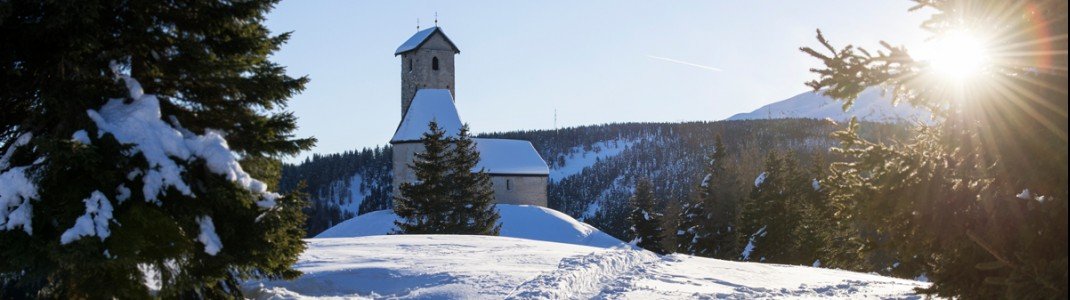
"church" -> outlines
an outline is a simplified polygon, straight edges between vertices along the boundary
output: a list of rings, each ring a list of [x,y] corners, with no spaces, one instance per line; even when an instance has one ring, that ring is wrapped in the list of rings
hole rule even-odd
[[[390,142],[392,146],[393,184],[393,195],[399,195],[399,186],[403,183],[416,181],[415,174],[409,166],[417,153],[424,149],[420,139],[428,129],[428,124],[434,120],[449,136],[457,136],[463,124],[455,104],[454,56],[460,52],[456,45],[447,37],[440,27],[436,26],[419,31],[397,48],[395,56],[401,56],[401,120]],[[483,170],[490,175],[496,203],[547,206],[547,190],[549,170],[546,163],[529,141],[520,140],[475,138],[476,148],[480,154],[480,162],[472,172]]]

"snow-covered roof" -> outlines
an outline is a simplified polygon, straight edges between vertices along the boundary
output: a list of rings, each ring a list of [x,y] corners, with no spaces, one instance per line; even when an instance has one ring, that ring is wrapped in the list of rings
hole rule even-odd
[[[528,140],[493,139],[477,138],[473,139],[480,154],[480,161],[475,171],[481,168],[485,169],[487,173],[498,175],[543,175],[548,176],[549,170],[546,163]]]
[[[457,136],[462,125],[450,91],[446,89],[420,89],[416,93],[409,108],[390,142],[394,143],[419,141],[424,133],[428,131],[428,124],[434,120],[440,128],[444,130],[447,136]]]
[[[427,41],[436,33],[442,34],[441,35],[451,47],[456,54],[460,52],[456,46],[444,33],[438,26],[437,26],[419,31],[412,36],[397,48],[395,52],[395,56],[407,52],[415,50],[421,46]]]

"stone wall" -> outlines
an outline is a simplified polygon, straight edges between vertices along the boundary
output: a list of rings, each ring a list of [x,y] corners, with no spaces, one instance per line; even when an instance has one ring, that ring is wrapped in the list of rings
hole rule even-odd
[[[437,89],[448,89],[456,100],[455,87],[455,74],[454,53],[453,49],[441,34],[435,33],[429,40],[416,50],[401,54],[402,64],[401,106],[403,118],[417,90],[426,88]],[[432,63],[433,58],[438,58],[439,64],[439,70],[433,70]]]
[[[415,182],[416,178],[414,172],[407,166],[413,162],[415,153],[423,150],[423,145],[420,143],[400,143],[392,145],[392,159],[393,163],[392,167],[393,179],[393,195],[397,196],[400,195],[399,188],[401,184],[406,182],[410,183]]]
[[[501,204],[534,205],[545,207],[547,206],[547,194],[548,176],[514,176],[500,175],[491,177],[495,198],[495,202]]]
[[[547,197],[548,176],[524,176],[496,175],[491,177],[496,203],[507,204],[521,204],[547,206]],[[416,152],[423,151],[423,145],[419,143],[399,143],[392,146],[393,175],[393,195],[400,195],[399,186],[405,182],[414,183],[416,179],[414,172],[408,166],[413,161]]]

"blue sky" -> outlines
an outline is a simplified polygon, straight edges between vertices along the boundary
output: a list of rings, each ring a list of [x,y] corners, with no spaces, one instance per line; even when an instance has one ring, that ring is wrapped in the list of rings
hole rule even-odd
[[[456,102],[462,118],[476,132],[553,128],[556,108],[559,127],[618,122],[644,122],[718,120],[807,91],[802,82],[813,78],[807,70],[818,62],[797,50],[801,46],[816,46],[815,29],[820,28],[837,46],[850,42],[874,48],[882,38],[896,45],[917,45],[927,36],[918,26],[926,16],[925,12],[909,13],[910,1],[569,1],[282,1],[268,17],[267,26],[274,32],[294,31],[291,41],[272,57],[294,76],[307,75],[312,79],[303,93],[294,97],[289,107],[299,118],[298,136],[314,136],[320,140],[315,149],[291,160],[301,159],[312,153],[331,153],[386,144],[400,119],[400,61],[392,55],[396,47],[415,32],[417,17],[422,27],[432,26],[436,11],[442,28],[461,50],[456,62]]]

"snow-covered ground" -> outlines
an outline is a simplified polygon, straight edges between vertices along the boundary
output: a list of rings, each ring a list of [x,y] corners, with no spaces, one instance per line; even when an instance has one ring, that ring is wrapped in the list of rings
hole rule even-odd
[[[313,238],[296,267],[305,274],[296,280],[246,283],[246,296],[258,299],[342,298],[463,299],[600,299],[793,298],[921,298],[913,293],[914,287],[924,287],[925,283],[866,274],[809,267],[726,261],[681,255],[658,256],[652,253],[623,246],[604,248],[504,237],[452,235],[390,235],[347,238]]]
[[[878,122],[890,122],[913,121],[930,122],[929,114],[926,110],[914,107],[906,103],[901,103],[893,106],[889,95],[882,95],[881,90],[874,88],[870,88],[861,93],[850,109],[844,113],[842,108],[843,102],[831,98],[814,92],[806,92],[784,100],[769,104],[749,113],[742,113],[731,116],[726,120],[769,119],[796,118],[830,119],[840,122],[847,121],[853,116],[857,116],[860,120]]]
[[[526,205],[514,205],[498,204],[497,208],[501,217],[499,222],[502,226],[500,232],[501,236],[598,247],[610,247],[622,244],[622,242],[603,232],[587,224],[578,221],[563,213],[543,207]],[[394,222],[398,218],[391,210],[383,210],[368,213],[342,222],[316,236],[318,238],[356,237],[378,235],[387,235],[396,229]]]
[[[498,205],[502,224],[502,236],[434,235],[383,235],[393,230],[396,217],[389,211],[372,212],[344,222],[309,240],[308,248],[301,256],[296,268],[305,274],[293,281],[250,282],[245,284],[247,296],[258,299],[347,298],[456,299],[591,299],[799,298],[920,298],[912,292],[915,287],[924,287],[926,283],[866,274],[809,267],[726,261],[682,255],[659,256],[623,243],[590,226],[554,210],[533,206]]]
[[[585,147],[573,147],[564,157],[564,165],[560,166],[552,161],[550,163],[550,180],[556,182],[567,177],[580,173],[584,169],[593,165],[597,162],[617,155],[632,146],[637,141],[617,140],[610,140],[596,143],[590,146],[590,150],[585,150]],[[547,159],[553,160],[553,157]]]

